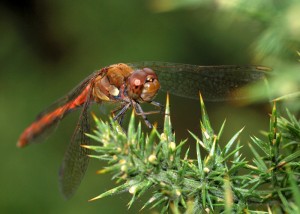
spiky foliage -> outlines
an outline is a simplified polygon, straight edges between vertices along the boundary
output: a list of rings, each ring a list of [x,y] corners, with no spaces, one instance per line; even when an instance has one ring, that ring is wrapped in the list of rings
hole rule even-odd
[[[299,170],[299,162],[300,152],[299,148],[300,130],[300,123],[290,114],[288,119],[278,118],[275,104],[270,121],[270,129],[265,140],[253,137],[250,147],[254,157],[253,162],[248,162],[240,152],[241,146],[238,140],[241,130],[236,133],[222,148],[219,144],[225,121],[216,135],[212,128],[201,97],[200,102],[202,115],[201,126],[201,138],[190,132],[195,141],[197,159],[189,159],[189,149],[183,153],[182,146],[186,143],[186,139],[176,144],[174,132],[171,125],[169,103],[167,99],[163,132],[161,134],[154,128],[148,136],[142,132],[140,123],[136,129],[134,121],[134,114],[132,114],[126,135],[116,122],[106,123],[95,118],[97,128],[91,136],[100,145],[86,147],[97,152],[91,157],[106,161],[109,165],[98,173],[112,173],[117,182],[116,187],[99,195],[90,200],[94,200],[124,192],[132,193],[132,199],[128,204],[128,208],[146,192],[151,192],[151,197],[145,202],[143,207],[161,209],[161,213],[171,212],[176,213],[208,213],[212,212],[221,213],[257,213],[259,209],[261,213],[268,213],[289,212],[299,212],[300,202],[299,185],[300,181]]]

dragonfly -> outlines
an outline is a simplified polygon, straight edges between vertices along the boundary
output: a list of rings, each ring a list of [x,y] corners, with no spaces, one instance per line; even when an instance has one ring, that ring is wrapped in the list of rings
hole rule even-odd
[[[163,105],[153,100],[160,90],[169,92],[179,96],[197,99],[200,91],[203,97],[207,101],[215,101],[238,100],[247,98],[241,94],[233,93],[239,88],[251,83],[264,79],[270,69],[268,67],[251,65],[247,66],[230,65],[208,66],[161,62],[141,62],[137,63],[119,63],[104,67],[94,72],[81,82],[65,96],[55,102],[48,108],[38,115],[36,119],[29,125],[19,137],[17,147],[24,147],[40,139],[44,140],[59,123],[63,119],[70,113],[78,109],[82,109],[78,122],[67,149],[59,172],[60,186],[61,191],[65,198],[69,198],[74,194],[81,182],[87,169],[89,160],[89,150],[80,145],[90,145],[90,140],[85,134],[90,132],[89,115],[89,108],[91,104],[96,103],[101,104],[105,102],[113,102],[119,105],[116,109],[112,111],[113,118],[121,124],[124,116],[128,109],[133,108],[136,114],[142,117],[145,123],[150,129],[152,125],[147,118],[147,115],[161,112]],[[142,103],[148,103],[158,108],[158,110],[148,112],[144,112],[141,106]]]

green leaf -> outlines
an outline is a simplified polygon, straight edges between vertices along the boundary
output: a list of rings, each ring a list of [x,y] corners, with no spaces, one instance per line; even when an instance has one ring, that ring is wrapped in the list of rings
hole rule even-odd
[[[226,120],[224,120],[219,131],[218,135],[218,139],[220,139],[223,132],[225,126]]]
[[[296,159],[300,157],[300,150],[299,150],[294,153],[289,155],[281,160],[279,164],[280,166],[280,163],[287,163],[291,162]]]
[[[236,140],[239,136],[241,132],[242,132],[244,128],[243,128],[237,132],[229,141],[226,145],[223,151],[225,153],[222,155],[226,155],[229,151],[231,147]]]
[[[250,143],[249,146],[251,150],[255,157],[255,159],[254,160],[257,166],[260,171],[265,172],[269,169],[268,168],[264,162],[262,158],[252,146]]]
[[[202,171],[203,173],[203,166],[201,156],[200,148],[198,143],[196,141],[196,151],[197,157],[198,169],[201,175],[202,173],[203,175]]]
[[[296,178],[295,177],[290,169],[288,169],[289,181],[290,182],[292,191],[296,205],[297,205],[298,211],[300,211],[300,191],[299,187],[296,182]]]
[[[88,201],[93,201],[99,199],[109,196],[113,195],[118,194],[129,189],[129,188],[132,184],[131,185],[128,181],[127,183],[124,183],[124,184],[111,189],[91,199]]]
[[[169,99],[169,94],[167,94],[166,103],[165,111],[164,124],[164,132],[168,138],[169,137],[172,136],[172,128],[170,116],[170,112]],[[166,140],[170,140],[172,139],[168,139]]]

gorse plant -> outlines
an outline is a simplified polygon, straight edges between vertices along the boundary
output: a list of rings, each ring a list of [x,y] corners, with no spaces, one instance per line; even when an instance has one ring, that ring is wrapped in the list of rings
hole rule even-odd
[[[182,147],[187,140],[176,142],[171,124],[169,102],[167,98],[163,132],[159,133],[154,127],[148,136],[142,132],[141,124],[135,127],[134,114],[132,114],[126,135],[116,122],[105,123],[94,117],[97,127],[93,134],[87,134],[100,144],[86,147],[96,152],[91,157],[108,162],[108,166],[98,172],[101,173],[112,173],[117,183],[116,187],[101,194],[90,200],[94,200],[128,191],[133,196],[128,204],[128,208],[146,192],[150,192],[151,196],[141,209],[146,207],[160,209],[162,213],[170,212],[175,213],[283,213],[300,213],[300,193],[299,189],[300,179],[299,161],[300,157],[299,141],[300,137],[300,123],[288,111],[288,118],[278,117],[275,103],[270,120],[270,130],[266,133],[266,139],[263,140],[252,136],[252,143],[249,145],[253,154],[253,161],[248,161],[241,153],[241,148],[246,145],[240,143],[238,139],[242,130],[238,131],[222,148],[219,144],[225,121],[219,132],[215,133],[211,126],[202,98],[200,96],[200,101],[202,117],[201,124],[201,139],[193,133],[189,133],[194,137],[197,157],[193,160],[189,156],[189,149],[183,151]]]

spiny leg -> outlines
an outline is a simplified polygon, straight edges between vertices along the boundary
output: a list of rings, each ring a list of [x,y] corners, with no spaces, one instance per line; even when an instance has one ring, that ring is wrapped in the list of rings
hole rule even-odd
[[[115,117],[115,113],[121,110],[121,109],[126,105],[122,103],[121,105],[111,111],[111,115],[114,120],[116,119],[114,119]],[[119,125],[120,123],[120,121],[118,120]]]
[[[116,112],[122,109],[126,104],[123,104],[123,103],[111,111],[111,114],[114,118],[115,114],[114,116],[115,112]]]
[[[159,108],[159,113],[160,113],[164,114],[165,108],[165,106],[160,103],[155,101],[152,101],[149,103]]]
[[[127,101],[126,104],[123,104],[119,107],[115,109],[111,112],[114,117],[113,116],[113,120],[117,120],[121,127],[122,125],[123,119],[126,112],[132,105],[136,114],[142,117],[147,127],[152,128],[152,124],[151,124],[146,116],[146,115],[163,113],[164,111],[164,106],[158,102],[152,101],[149,103],[157,107],[159,107],[159,110],[144,112],[141,106],[138,102],[134,100],[130,100],[130,102]],[[114,112],[115,113],[118,112],[117,115],[114,116]]]
[[[144,112],[141,107],[139,103],[137,101],[133,101],[133,100],[131,101],[133,106],[137,104],[138,104],[138,108],[136,108],[134,109],[139,111],[135,111],[137,115],[141,116],[144,115],[159,114],[164,113],[164,106],[161,104],[157,102],[153,101],[152,101],[149,103],[155,106],[160,108],[158,109],[160,110],[156,110]]]
[[[152,113],[146,112],[146,113],[143,111],[139,103],[135,101],[132,100],[132,104],[134,108],[136,114],[141,116],[143,119],[146,125],[150,128],[152,128],[152,124],[149,121],[146,116],[148,114],[154,114]]]
[[[122,125],[123,119],[126,112],[131,105],[130,101],[129,103],[124,104],[126,105],[121,105],[121,107],[116,109],[117,110],[113,110],[112,113],[113,114],[118,111],[119,111],[113,118],[113,120],[117,120],[121,127]]]

